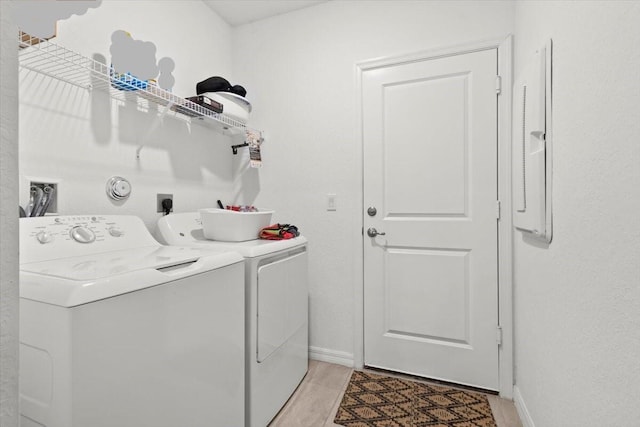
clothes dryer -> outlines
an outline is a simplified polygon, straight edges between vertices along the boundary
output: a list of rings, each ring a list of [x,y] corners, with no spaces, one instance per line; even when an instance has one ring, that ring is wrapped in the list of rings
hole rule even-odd
[[[224,242],[208,240],[204,237],[199,212],[169,214],[158,221],[158,240],[169,245],[203,247],[239,252],[245,259],[246,313],[246,425],[252,427],[266,427],[293,393],[308,371],[308,287],[307,240],[301,236],[293,239],[274,241],[259,239],[241,242]]]
[[[134,216],[92,215],[24,218],[20,220],[20,409],[21,427],[110,427],[243,426],[244,422],[244,260],[239,254],[191,247],[168,247],[160,245],[151,235],[142,221]]]

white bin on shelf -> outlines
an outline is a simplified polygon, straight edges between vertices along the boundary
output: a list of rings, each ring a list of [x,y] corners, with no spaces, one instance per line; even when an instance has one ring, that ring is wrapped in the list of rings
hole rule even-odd
[[[252,107],[251,103],[245,98],[239,95],[229,92],[207,92],[202,94],[207,97],[222,104],[223,106],[223,113],[233,119],[245,124],[247,123]]]
[[[256,212],[239,212],[230,210],[214,208],[199,209],[201,218],[204,236],[208,239],[212,240],[227,241],[233,242],[253,240],[258,238],[260,230],[270,224],[271,218],[274,211],[270,210],[263,210]]]

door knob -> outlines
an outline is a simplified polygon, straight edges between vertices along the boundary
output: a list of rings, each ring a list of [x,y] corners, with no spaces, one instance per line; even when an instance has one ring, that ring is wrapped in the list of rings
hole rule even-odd
[[[384,232],[379,232],[374,228],[372,227],[367,230],[367,235],[372,238],[377,236],[380,235],[386,235],[386,233]]]

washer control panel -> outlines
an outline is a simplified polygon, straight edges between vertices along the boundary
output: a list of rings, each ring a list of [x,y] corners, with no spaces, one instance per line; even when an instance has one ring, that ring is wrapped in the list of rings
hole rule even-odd
[[[53,217],[43,224],[38,224],[32,232],[36,240],[41,244],[51,244],[61,239],[65,241],[72,241],[78,243],[87,244],[104,241],[106,235],[114,236],[108,231],[111,229],[119,229],[116,223],[106,221],[106,218],[97,216],[88,216],[86,217],[76,216],[70,217]],[[121,237],[125,234],[123,232],[117,237]]]
[[[21,263],[33,258],[37,260],[50,259],[116,250],[152,245],[158,245],[157,241],[152,237],[144,224],[138,217],[125,215],[91,215],[87,216],[65,216],[20,218]]]

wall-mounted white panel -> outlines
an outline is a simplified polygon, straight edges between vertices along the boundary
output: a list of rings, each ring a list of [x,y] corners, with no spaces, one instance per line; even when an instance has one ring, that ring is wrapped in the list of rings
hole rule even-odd
[[[551,174],[552,170],[551,127],[551,40],[546,45],[538,50],[522,74],[516,81],[514,93],[513,160],[514,224],[516,228],[538,238],[550,242],[552,237],[551,208]]]

